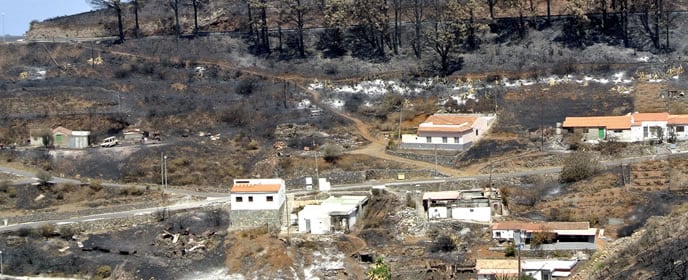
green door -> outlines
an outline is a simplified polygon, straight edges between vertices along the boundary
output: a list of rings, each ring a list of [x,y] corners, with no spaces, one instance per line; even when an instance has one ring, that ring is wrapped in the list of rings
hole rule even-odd
[[[56,143],[54,144],[61,144],[62,140],[62,136],[64,135],[60,134],[56,134],[55,137],[55,141]]]
[[[598,133],[599,139],[604,139],[605,133],[605,132],[604,128],[599,128]]]

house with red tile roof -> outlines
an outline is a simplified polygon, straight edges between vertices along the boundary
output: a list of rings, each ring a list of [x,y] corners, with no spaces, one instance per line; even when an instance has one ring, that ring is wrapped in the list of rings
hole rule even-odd
[[[274,178],[272,179],[235,179],[230,190],[230,222],[233,228],[243,228],[258,227],[268,225],[274,227],[281,227],[284,221],[284,214],[286,210],[285,204],[286,200],[286,189],[284,179]]]
[[[658,113],[640,113],[636,112],[622,116],[601,116],[579,117],[567,117],[561,126],[572,133],[581,133],[584,141],[588,141],[592,142],[603,141],[637,142],[644,141],[669,139],[671,136],[678,140],[684,140],[688,139],[688,134],[685,127],[688,126],[688,115],[672,115],[666,112]]]
[[[430,149],[453,150],[463,150],[469,147],[481,137],[484,133],[488,131],[495,118],[495,115],[467,114],[436,114],[429,117],[422,123],[419,126],[416,134],[406,134],[402,135],[401,149]]]

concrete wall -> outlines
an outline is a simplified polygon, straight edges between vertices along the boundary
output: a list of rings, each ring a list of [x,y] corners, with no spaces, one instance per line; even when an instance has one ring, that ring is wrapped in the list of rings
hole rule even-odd
[[[492,235],[493,239],[502,239],[513,240],[514,236],[514,231],[512,230],[492,230]]]
[[[491,221],[492,214],[491,207],[453,207],[451,210],[451,215],[452,219],[463,220],[489,222]]]
[[[287,222],[285,222],[286,218],[284,214],[285,207],[283,203],[282,207],[276,210],[230,210],[230,227],[239,229],[242,228],[252,228],[265,226],[266,224],[272,227],[280,227]]]
[[[448,214],[449,216],[448,208],[446,207],[430,207],[428,210],[428,218],[431,219],[445,219],[449,217]]]
[[[454,150],[459,151],[466,150],[470,147],[472,143],[456,144],[451,143],[445,144],[441,143],[441,139],[439,143],[434,144],[432,143],[402,143],[400,146],[401,149],[416,150],[433,150],[435,149],[440,150]]]
[[[280,192],[276,193],[232,193],[231,195],[232,210],[271,210],[280,209],[283,205],[286,199],[285,194],[283,188]],[[268,197],[272,197],[272,201],[268,201]],[[239,198],[241,198],[241,203],[236,200]]]

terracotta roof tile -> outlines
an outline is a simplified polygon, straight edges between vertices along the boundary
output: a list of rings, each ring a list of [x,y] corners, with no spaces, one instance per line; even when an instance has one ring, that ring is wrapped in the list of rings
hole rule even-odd
[[[257,193],[274,192],[278,192],[282,186],[279,184],[254,184],[240,183],[238,184],[234,184],[230,192],[233,193]]]
[[[474,123],[480,117],[473,115],[447,114],[436,114],[429,117],[422,123],[420,125],[418,129],[419,132],[462,132],[466,131],[471,130]]]
[[[668,122],[668,124],[688,124],[688,115],[669,115]]]
[[[581,128],[586,127],[603,127],[609,129],[630,129],[631,125],[631,116],[625,115],[627,116],[604,116],[582,117],[567,117],[561,127],[569,128],[573,128],[577,127]]]
[[[661,113],[636,113],[632,114],[633,120],[633,125],[639,125],[641,122],[646,121],[667,121],[669,116],[669,114],[665,112]]]

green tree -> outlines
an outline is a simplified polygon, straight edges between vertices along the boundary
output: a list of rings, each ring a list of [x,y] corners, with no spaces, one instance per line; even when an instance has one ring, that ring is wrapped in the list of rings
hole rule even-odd
[[[559,181],[565,183],[575,182],[592,177],[599,172],[600,168],[599,160],[593,155],[587,152],[581,151],[576,151],[568,156],[564,161],[564,165],[560,174]]]
[[[123,28],[122,15],[122,4],[121,0],[88,0],[88,3],[97,8],[112,9],[116,12],[117,17],[118,21],[118,26],[119,38],[118,40],[121,44],[125,39]]]
[[[389,267],[384,261],[384,257],[380,256],[379,256],[371,266],[369,270],[367,275],[369,280],[387,280],[391,279],[391,271]]]

